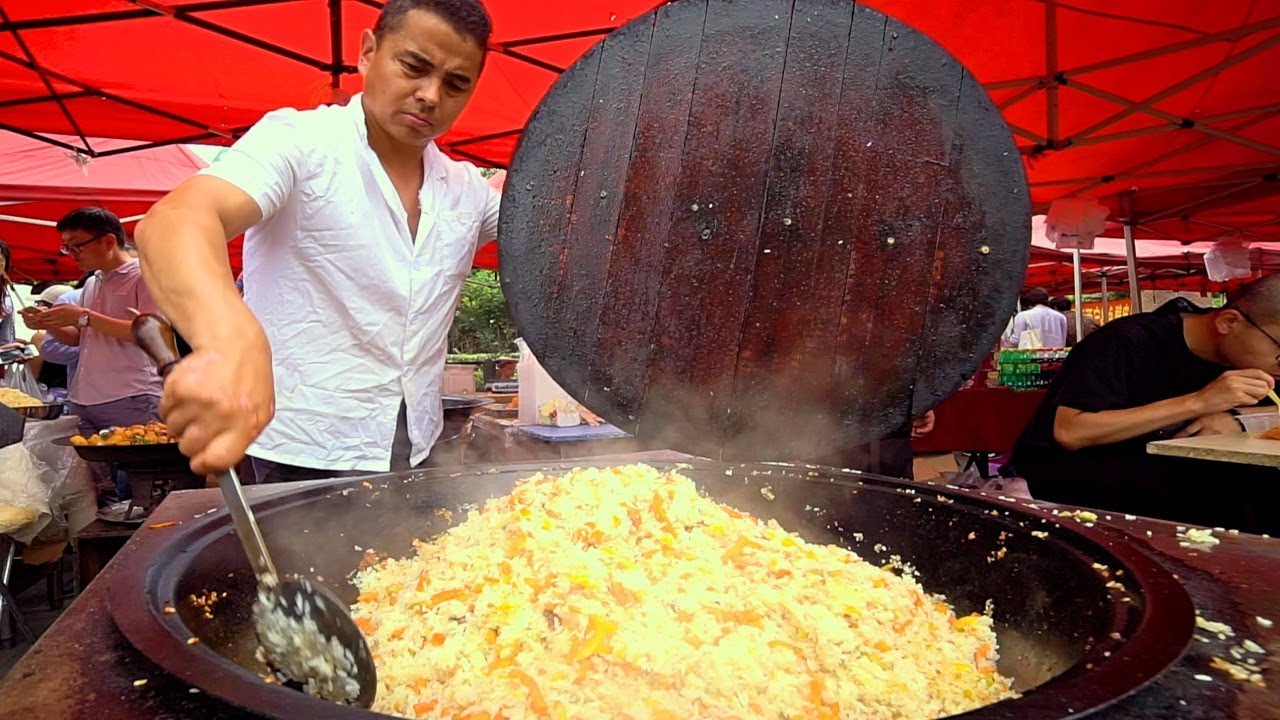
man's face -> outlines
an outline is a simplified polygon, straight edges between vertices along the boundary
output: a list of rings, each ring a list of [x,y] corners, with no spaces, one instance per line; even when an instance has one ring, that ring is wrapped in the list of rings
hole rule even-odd
[[[422,148],[450,127],[472,96],[482,68],[484,50],[471,36],[460,33],[439,16],[425,10],[410,10],[399,27],[380,38],[365,30],[358,67],[365,80],[364,101],[367,118],[398,143]]]
[[[110,234],[96,234],[92,232],[83,230],[69,230],[61,233],[63,241],[62,251],[73,259],[83,271],[95,271],[103,268],[117,242],[115,236]]]
[[[1268,322],[1263,318],[1241,312],[1230,307],[1219,313],[1214,323],[1219,335],[1220,352],[1230,366],[1237,369],[1257,368],[1273,375],[1280,376],[1280,325]]]

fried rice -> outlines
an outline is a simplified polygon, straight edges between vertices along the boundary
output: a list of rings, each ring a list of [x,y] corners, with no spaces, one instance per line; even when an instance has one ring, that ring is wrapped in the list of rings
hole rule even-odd
[[[701,496],[689,478],[643,465],[577,470],[558,477],[535,475],[431,542],[415,541],[415,557],[385,560],[355,575],[360,594],[352,613],[368,639],[378,671],[377,711],[412,718],[436,719],[615,718],[857,718],[869,720],[914,720],[952,715],[1013,696],[1011,683],[996,670],[997,646],[990,618],[980,613],[958,618],[942,597],[927,593],[912,577],[867,563],[845,548],[809,543],[794,534]]]

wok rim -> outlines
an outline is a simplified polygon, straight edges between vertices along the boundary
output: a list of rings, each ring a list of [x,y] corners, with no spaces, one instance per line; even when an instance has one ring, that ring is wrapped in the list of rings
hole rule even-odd
[[[1135,631],[1118,642],[1102,638],[1075,664],[1024,694],[950,717],[954,720],[1010,720],[1025,718],[1071,718],[1088,716],[1144,688],[1180,659],[1192,641],[1195,608],[1183,585],[1145,550],[1137,538],[1106,526],[1085,527],[1037,506],[952,487],[928,486],[928,492],[917,495],[925,501],[940,502],[935,495],[985,513],[1001,509],[1006,517],[1047,523],[1051,539],[1091,555],[1111,559],[1110,569],[1124,569],[1129,586],[1137,585],[1145,603]],[[164,614],[164,588],[173,586],[199,551],[233,529],[227,513],[218,512],[168,536],[146,566],[136,563],[125,566],[111,580],[108,606],[113,621],[133,647],[168,673],[226,703],[258,715],[283,720],[306,716],[322,720],[352,720],[397,717],[369,710],[333,704],[281,686],[265,684],[262,678],[203,644],[187,645],[186,638],[193,635],[177,614]],[[538,462],[445,468],[407,473],[381,473],[292,490],[252,504],[259,515],[279,512],[369,483],[450,482],[462,474],[562,472],[581,467],[606,467],[619,462],[582,460],[557,463]],[[799,480],[890,492],[920,491],[922,484],[829,467],[781,463],[740,463],[652,461],[644,462],[661,470],[795,469]],[[1121,603],[1112,595],[1110,608]]]

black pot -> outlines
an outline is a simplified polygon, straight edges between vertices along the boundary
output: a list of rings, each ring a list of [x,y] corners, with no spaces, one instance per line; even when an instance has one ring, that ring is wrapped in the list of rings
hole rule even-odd
[[[1180,584],[1121,532],[1085,526],[1020,504],[991,501],[963,491],[943,490],[831,469],[767,464],[746,466],[703,463],[679,467],[713,498],[765,519],[772,518],[811,541],[840,544],[879,564],[896,554],[915,567],[926,590],[944,594],[960,615],[980,610],[991,600],[1000,648],[999,670],[1012,678],[1022,696],[960,715],[966,719],[1059,718],[1083,716],[1143,686],[1182,655],[1194,628],[1193,606]],[[270,718],[378,718],[378,714],[331,704],[262,681],[249,617],[255,583],[224,511],[180,527],[148,567],[126,565],[111,587],[109,610],[123,633],[143,653],[180,679],[236,706]],[[351,602],[356,590],[345,578],[356,568],[366,547],[407,557],[412,539],[432,537],[450,527],[435,509],[454,510],[509,491],[517,479],[542,469],[562,470],[572,466],[525,465],[388,474],[297,491],[256,504],[257,517],[279,568],[317,579]],[[210,621],[182,598],[211,590],[226,593]],[[179,612],[164,614],[166,604]],[[202,641],[188,646],[191,635]]]
[[[112,445],[72,445],[70,437],[55,439],[52,444],[67,447],[73,447],[79,456],[87,462],[109,463],[130,468],[139,467],[150,469],[176,469],[180,470],[188,468],[189,460],[180,452],[178,442],[146,444]]]

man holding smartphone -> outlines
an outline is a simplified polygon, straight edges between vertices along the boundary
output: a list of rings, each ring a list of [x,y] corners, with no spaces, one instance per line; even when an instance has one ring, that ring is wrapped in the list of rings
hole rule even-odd
[[[57,228],[63,238],[62,252],[73,258],[82,269],[94,273],[84,285],[80,305],[58,303],[46,309],[30,308],[23,313],[29,328],[43,330],[62,344],[80,347],[78,370],[68,392],[68,411],[80,418],[79,433],[86,434],[116,426],[126,426],[160,419],[158,410],[163,386],[153,361],[134,343],[131,332],[133,312],[156,313],[155,303],[142,280],[140,265],[125,249],[126,235],[117,215],[100,207],[85,207],[74,211],[58,221]],[[128,486],[117,487],[123,500]]]

